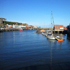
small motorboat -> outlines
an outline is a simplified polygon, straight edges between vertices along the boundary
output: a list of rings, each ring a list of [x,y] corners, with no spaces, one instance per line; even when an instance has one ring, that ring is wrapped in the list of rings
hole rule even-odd
[[[42,34],[43,35],[44,35],[43,31]]]
[[[42,35],[46,36],[47,34],[43,32],[42,31]]]
[[[19,29],[19,31],[23,31],[23,29]]]
[[[63,42],[63,38],[57,37],[56,36],[57,42],[58,43],[59,42]]]
[[[59,40],[61,39],[57,40],[58,41],[62,42],[64,40]]]
[[[60,38],[60,36],[55,36],[58,38]]]
[[[57,40],[57,43],[62,42],[64,41],[62,40]]]
[[[47,32],[43,29],[41,30],[39,31],[41,32]]]

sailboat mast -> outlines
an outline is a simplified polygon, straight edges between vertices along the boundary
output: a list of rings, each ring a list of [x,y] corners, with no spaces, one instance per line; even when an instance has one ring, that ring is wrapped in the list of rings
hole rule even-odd
[[[52,10],[51,12],[51,29],[52,27]]]

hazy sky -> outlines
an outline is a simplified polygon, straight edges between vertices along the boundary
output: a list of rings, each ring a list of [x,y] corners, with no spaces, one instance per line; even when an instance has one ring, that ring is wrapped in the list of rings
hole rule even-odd
[[[50,27],[51,23],[51,12],[52,10],[54,20],[54,24],[60,24],[66,26],[70,23],[70,0],[0,0],[0,17],[4,17],[5,18],[9,21],[13,21],[17,22],[28,23],[29,25],[33,25],[43,27]]]

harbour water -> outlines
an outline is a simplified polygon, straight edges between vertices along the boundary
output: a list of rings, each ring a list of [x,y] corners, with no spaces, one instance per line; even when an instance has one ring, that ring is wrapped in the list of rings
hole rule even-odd
[[[48,40],[47,37],[46,37],[41,34],[39,34],[35,33],[35,30],[27,30],[23,31],[19,31],[5,32],[0,33],[0,68],[1,68],[0,70],[12,70],[10,69],[14,70],[18,69],[21,70],[22,67],[22,70],[36,70],[38,70],[34,68],[37,68],[40,64],[42,68],[43,64],[44,65],[43,70],[47,67],[47,70],[49,70],[49,68],[48,67],[52,65],[58,64],[61,63],[69,63],[70,61],[70,42],[67,38],[67,35],[64,35],[65,40],[62,42],[57,43],[57,41],[55,40]],[[26,68],[29,67],[28,69],[25,69],[26,66]],[[44,66],[46,65],[50,65],[48,66]],[[31,69],[30,68],[30,66],[32,66]]]

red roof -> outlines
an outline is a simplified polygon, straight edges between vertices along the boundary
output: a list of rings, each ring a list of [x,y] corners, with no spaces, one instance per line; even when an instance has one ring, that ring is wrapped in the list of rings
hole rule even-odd
[[[24,25],[20,25],[18,26],[22,26]]]
[[[3,26],[7,26],[9,25],[5,25]]]
[[[65,26],[64,29],[67,29]]]
[[[64,27],[63,25],[53,25],[55,26]]]
[[[8,27],[11,28],[12,28],[12,24],[11,26]]]

